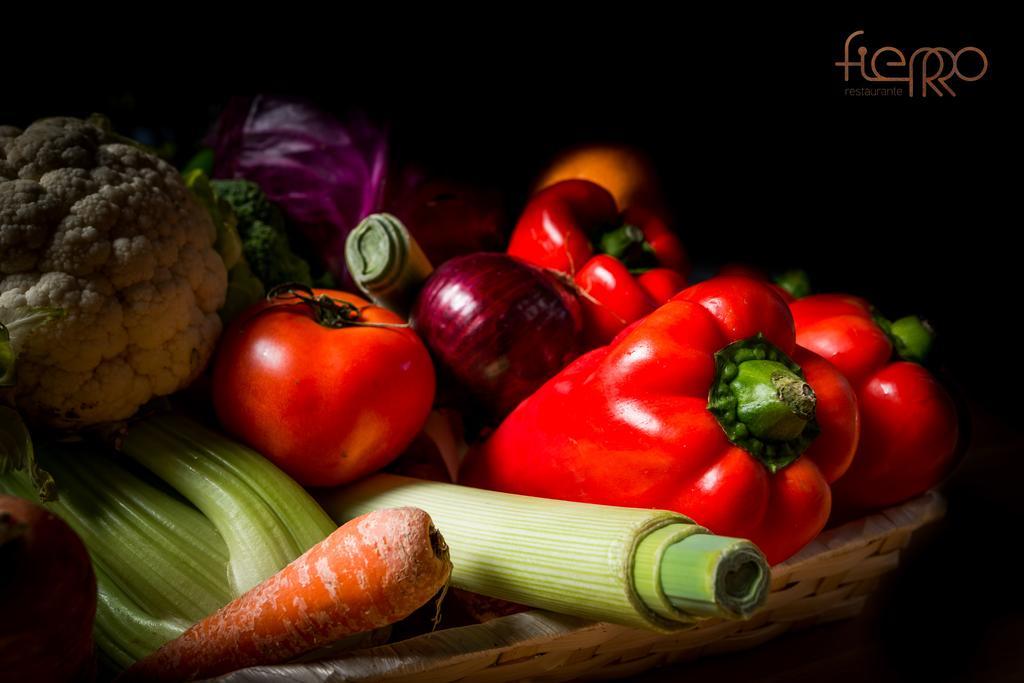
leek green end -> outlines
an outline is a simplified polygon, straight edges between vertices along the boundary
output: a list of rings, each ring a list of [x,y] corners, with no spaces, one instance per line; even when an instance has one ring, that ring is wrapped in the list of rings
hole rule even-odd
[[[637,590],[649,608],[667,617],[675,610],[695,618],[716,617],[733,618],[750,616],[766,600],[770,579],[770,570],[762,553],[750,541],[695,532],[682,538],[672,538],[667,528],[662,534],[654,533],[643,540],[637,549],[636,562]],[[641,581],[658,582],[655,586],[641,585]],[[650,567],[649,571],[640,571],[639,567]]]

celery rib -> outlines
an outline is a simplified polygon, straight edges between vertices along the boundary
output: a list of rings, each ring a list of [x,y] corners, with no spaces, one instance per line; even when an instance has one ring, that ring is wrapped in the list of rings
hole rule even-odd
[[[278,571],[336,527],[299,486],[278,470],[280,488],[291,488],[294,498],[276,510],[236,473],[258,465],[274,466],[253,452],[230,449],[223,443],[212,441],[210,449],[183,436],[185,430],[143,421],[132,427],[124,441],[124,452],[175,488],[207,516],[220,533],[228,547],[231,585],[239,595]],[[310,515],[310,506],[323,517],[325,524],[308,546],[302,547],[292,535],[289,526],[281,522],[281,514],[290,510],[290,516]],[[223,439],[211,433],[206,439]]]
[[[157,416],[132,423],[124,440],[124,454],[176,492],[171,494],[115,461],[104,448],[91,443],[51,444],[37,450],[58,481],[60,499],[46,505],[65,520],[87,545],[97,577],[98,597],[95,638],[108,662],[123,668],[179,635],[189,626],[279,570],[338,528],[307,492],[261,455],[182,416]],[[37,500],[36,490],[25,471],[0,472],[0,491]]]
[[[148,424],[159,427],[167,433],[179,435],[193,447],[201,450],[212,460],[220,464],[248,486],[259,499],[266,502],[279,521],[282,528],[287,530],[301,554],[331,533],[337,526],[308,493],[261,454],[181,416],[167,415],[151,419]]]

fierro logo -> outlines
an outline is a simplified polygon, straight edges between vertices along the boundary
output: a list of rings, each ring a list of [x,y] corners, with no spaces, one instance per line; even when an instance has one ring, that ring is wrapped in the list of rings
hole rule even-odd
[[[856,50],[859,59],[851,59],[850,50],[854,39],[865,34],[862,29],[850,34],[845,41],[842,61],[835,62],[835,66],[843,68],[844,82],[850,83],[851,67],[859,67],[859,78],[871,84],[886,84],[878,87],[846,88],[845,95],[903,95],[904,88],[900,84],[906,83],[906,92],[910,97],[936,95],[941,97],[945,95],[956,96],[953,86],[959,81],[972,82],[981,79],[987,72],[989,65],[987,56],[981,49],[971,46],[962,47],[956,52],[944,47],[919,47],[908,56],[900,49],[890,46],[879,47],[870,54],[868,48],[862,45]]]

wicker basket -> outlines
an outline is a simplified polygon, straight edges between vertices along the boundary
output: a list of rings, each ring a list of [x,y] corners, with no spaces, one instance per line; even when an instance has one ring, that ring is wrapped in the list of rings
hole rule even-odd
[[[944,515],[945,503],[937,493],[931,491],[920,498],[826,532],[791,559],[773,568],[772,587],[766,605],[747,621],[708,620],[693,629],[669,635],[583,620],[542,611],[530,611],[503,617],[481,624],[435,632],[397,643],[354,651],[328,661],[246,669],[222,678],[225,682],[287,680],[316,682],[371,681],[418,683],[536,681],[552,682],[579,679],[612,679],[630,676],[660,665],[754,647],[789,630],[858,615],[882,575],[897,567],[900,549],[906,545],[915,529]]]

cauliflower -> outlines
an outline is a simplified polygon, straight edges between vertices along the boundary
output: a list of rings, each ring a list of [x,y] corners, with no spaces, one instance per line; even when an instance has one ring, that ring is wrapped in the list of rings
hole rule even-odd
[[[38,120],[24,130],[0,125],[0,322],[8,325],[17,357],[16,404],[27,416],[50,426],[73,427],[126,418],[152,397],[169,394],[187,385],[201,371],[211,355],[222,325],[216,312],[224,302],[227,279],[224,263],[214,249],[215,229],[209,216],[186,188],[178,172],[168,163],[112,134],[101,121],[66,118]],[[46,310],[62,314],[19,334],[18,322]]]

